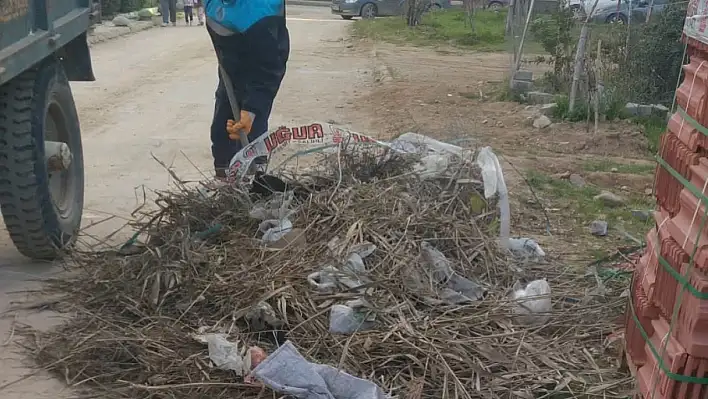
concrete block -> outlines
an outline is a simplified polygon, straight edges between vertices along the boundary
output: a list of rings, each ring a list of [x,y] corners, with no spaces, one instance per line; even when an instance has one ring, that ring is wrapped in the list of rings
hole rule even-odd
[[[533,79],[533,75],[532,71],[520,70],[515,73],[515,74],[513,78],[514,80],[518,80],[531,82]]]
[[[654,108],[650,105],[646,105],[634,103],[626,103],[625,110],[629,115],[637,117],[648,117],[654,114]]]
[[[513,80],[512,83],[512,89],[514,92],[521,93],[525,93],[531,91],[533,88],[533,83],[529,81],[521,80]]]

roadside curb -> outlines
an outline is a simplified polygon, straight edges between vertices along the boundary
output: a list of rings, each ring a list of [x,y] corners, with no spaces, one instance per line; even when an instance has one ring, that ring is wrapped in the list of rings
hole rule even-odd
[[[90,46],[115,39],[121,37],[149,29],[159,26],[159,24],[154,21],[138,21],[132,22],[129,26],[121,27],[105,24],[98,25],[88,36],[88,42]]]
[[[329,7],[331,3],[330,1],[324,0],[287,0],[286,5],[297,5],[306,6],[325,7]]]

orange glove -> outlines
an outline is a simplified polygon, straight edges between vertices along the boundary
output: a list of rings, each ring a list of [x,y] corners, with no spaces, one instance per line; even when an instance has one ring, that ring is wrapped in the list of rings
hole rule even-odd
[[[242,133],[248,135],[251,131],[252,126],[254,118],[254,114],[250,112],[241,110],[240,115],[240,120],[237,122],[231,119],[228,119],[226,129],[228,133],[231,140],[239,140]]]

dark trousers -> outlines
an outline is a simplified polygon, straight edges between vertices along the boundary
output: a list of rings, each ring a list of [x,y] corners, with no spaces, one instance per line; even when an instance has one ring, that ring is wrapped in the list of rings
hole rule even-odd
[[[192,22],[194,18],[193,15],[193,6],[184,6],[184,8],[185,22],[188,23]]]
[[[244,33],[237,33],[231,36],[220,36],[208,28],[216,52],[233,83],[235,94],[239,101],[239,108],[255,114],[251,132],[248,136],[250,142],[267,132],[269,118],[274,100],[284,76],[289,53],[289,35],[283,17],[270,17],[260,21]],[[233,114],[223,82],[220,76],[215,96],[215,107],[211,130],[212,153],[216,170],[227,169],[232,158],[242,147],[239,140],[230,140],[226,131],[227,119],[234,119]]]

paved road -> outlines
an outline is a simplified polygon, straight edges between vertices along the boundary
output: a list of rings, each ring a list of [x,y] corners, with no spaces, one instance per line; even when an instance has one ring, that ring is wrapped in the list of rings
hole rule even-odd
[[[192,178],[201,176],[189,162],[195,164],[207,174],[211,171],[208,131],[213,105],[213,95],[216,83],[216,62],[204,28],[183,27],[154,29],[92,47],[92,53],[97,82],[72,85],[82,123],[86,171],[85,225],[97,222],[113,213],[117,218],[89,229],[91,235],[104,236],[120,225],[122,218],[127,218],[138,202],[135,194],[142,185],[150,189],[165,189],[169,181],[168,174],[152,159],[151,154],[172,165],[181,177]],[[372,81],[372,62],[366,53],[358,53],[347,41],[347,28],[350,23],[331,16],[325,7],[288,7],[292,49],[288,72],[272,116],[271,125],[296,124],[332,119],[346,123],[346,113],[356,90],[361,94]],[[64,385],[41,374],[18,381],[29,372],[13,344],[15,322],[28,322],[41,329],[57,321],[44,313],[31,316],[10,314],[0,321],[0,394],[6,399],[64,397]],[[16,253],[4,231],[0,229],[0,311],[7,311],[11,301],[23,298],[12,292],[25,290],[35,285],[32,281],[58,271],[56,266],[33,264]]]

